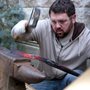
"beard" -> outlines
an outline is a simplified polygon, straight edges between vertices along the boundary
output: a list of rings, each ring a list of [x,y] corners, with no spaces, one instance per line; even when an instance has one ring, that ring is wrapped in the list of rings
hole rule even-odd
[[[57,39],[66,37],[72,29],[74,25],[71,21],[70,23],[66,31],[66,32],[62,29],[60,28],[56,28],[58,29],[54,31],[56,31],[55,34],[57,38]]]
[[[56,37],[59,39],[59,38],[63,38],[67,36],[68,34],[68,32],[63,32],[63,31],[60,33],[55,33]]]

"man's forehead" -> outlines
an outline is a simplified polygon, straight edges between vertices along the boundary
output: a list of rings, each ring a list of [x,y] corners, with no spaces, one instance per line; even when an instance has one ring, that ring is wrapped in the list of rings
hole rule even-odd
[[[61,19],[59,20],[65,19],[69,19],[68,15],[65,13],[56,13],[52,12],[50,15],[51,20],[52,19],[56,19],[54,20],[59,19],[57,20]]]

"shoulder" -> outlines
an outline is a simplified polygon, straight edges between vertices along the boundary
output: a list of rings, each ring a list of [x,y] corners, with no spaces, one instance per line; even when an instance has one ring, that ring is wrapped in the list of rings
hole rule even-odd
[[[90,29],[86,27],[84,29],[84,33],[87,37],[89,35],[90,37]]]
[[[84,42],[86,42],[90,41],[90,29],[86,27],[85,27],[82,33],[81,32],[81,37]]]

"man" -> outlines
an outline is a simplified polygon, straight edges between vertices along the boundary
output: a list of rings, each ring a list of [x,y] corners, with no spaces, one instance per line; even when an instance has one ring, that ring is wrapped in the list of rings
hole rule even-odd
[[[27,29],[26,29],[28,21],[27,20],[23,20],[16,24],[13,28],[11,32],[12,35],[14,39],[32,40],[37,41],[40,47],[40,55],[43,57],[50,59],[54,61],[59,65],[63,65],[69,68],[74,70],[79,73],[82,73],[86,68],[86,61],[90,56],[90,30],[87,29],[83,23],[80,23],[76,22],[76,18],[75,7],[71,0],[58,0],[54,1],[49,10],[49,14],[50,18],[49,19],[41,20],[38,23],[35,29],[28,28],[31,29],[27,31]],[[57,69],[43,63],[40,63],[39,68],[39,70],[45,74],[48,79],[42,82],[35,84],[31,85],[37,90],[62,90],[76,78],[75,76],[71,75]]]

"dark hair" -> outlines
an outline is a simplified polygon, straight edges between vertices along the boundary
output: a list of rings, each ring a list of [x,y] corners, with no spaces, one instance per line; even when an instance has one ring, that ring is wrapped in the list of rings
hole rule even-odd
[[[51,11],[55,13],[67,13],[67,14],[69,17],[73,15],[74,13],[75,15],[75,7],[72,1],[68,0],[58,0],[54,1],[52,5],[50,6],[49,13],[50,16],[51,12]]]

